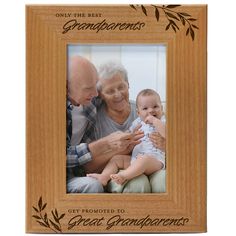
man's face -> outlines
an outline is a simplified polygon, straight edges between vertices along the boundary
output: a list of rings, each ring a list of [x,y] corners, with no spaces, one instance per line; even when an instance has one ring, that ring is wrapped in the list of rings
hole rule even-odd
[[[96,87],[97,80],[96,77],[87,77],[89,78],[83,77],[85,78],[81,78],[78,84],[78,86],[74,94],[76,95],[73,98],[73,99],[77,104],[86,105],[90,103],[93,97],[97,96],[98,95]]]
[[[161,118],[163,111],[160,99],[159,97],[155,95],[151,95],[143,96],[141,95],[138,99],[137,108],[137,112],[139,116],[143,121],[145,120],[147,116],[151,115],[159,119]]]
[[[68,94],[71,101],[74,105],[86,105],[90,103],[92,98],[98,95],[96,87],[96,84],[98,79],[96,70],[89,65],[83,65],[85,66],[79,68],[73,71],[69,84],[69,90]]]

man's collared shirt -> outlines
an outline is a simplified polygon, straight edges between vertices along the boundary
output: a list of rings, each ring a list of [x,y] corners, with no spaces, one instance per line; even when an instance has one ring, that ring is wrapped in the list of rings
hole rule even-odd
[[[73,106],[69,100],[67,100],[67,168],[70,168],[79,167],[79,176],[81,176],[85,175],[85,172],[82,166],[92,160],[92,158],[88,145],[90,142],[95,140],[94,133],[96,118],[96,106],[94,105],[99,105],[100,103],[100,99],[94,98],[91,104],[86,106],[83,106],[83,114],[87,119],[87,124],[84,135],[83,136],[80,144],[73,146],[71,145],[72,129],[72,112]]]

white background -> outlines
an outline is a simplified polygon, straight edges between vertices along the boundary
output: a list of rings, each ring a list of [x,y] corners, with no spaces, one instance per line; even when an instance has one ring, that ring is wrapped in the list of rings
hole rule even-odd
[[[236,64],[235,59],[235,38],[235,8],[232,1],[227,0],[221,1],[192,1],[182,0],[180,1],[157,1],[160,3],[208,3],[208,113],[208,233],[205,235],[235,235],[235,226],[236,196],[235,192],[236,168],[235,132],[236,122],[235,103],[236,99],[235,84],[236,77],[235,68]],[[1,183],[0,204],[0,227],[1,235],[24,235],[25,221],[25,22],[24,3],[49,3],[47,0],[43,1],[29,1],[27,2],[16,0],[1,1],[0,20],[0,47],[1,97],[0,101],[1,115],[0,129],[1,135],[1,150],[0,179]],[[109,3],[109,1],[80,1],[76,0],[69,3]],[[58,0],[50,3],[66,3]],[[127,1],[118,0],[117,3],[127,3]],[[157,2],[153,0],[144,2],[149,3]],[[140,1],[128,1],[131,2],[140,3]]]
[[[138,93],[143,89],[149,88],[157,91],[161,97],[161,101],[165,104],[166,98],[166,54],[167,48],[164,44],[150,45],[146,45],[138,44],[134,45],[104,44],[85,45],[77,44],[69,45],[67,48],[68,52],[68,56],[79,55],[87,58],[94,64],[97,69],[103,64],[109,61],[114,61],[120,63],[124,66],[127,71],[129,84],[129,98],[134,101],[135,101]]]

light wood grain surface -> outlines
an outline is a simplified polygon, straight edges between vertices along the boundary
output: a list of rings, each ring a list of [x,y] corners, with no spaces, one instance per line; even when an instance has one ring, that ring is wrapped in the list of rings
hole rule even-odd
[[[127,5],[113,6],[49,6],[33,5],[26,7],[26,22],[27,66],[26,70],[27,80],[27,96],[26,100],[27,110],[27,171],[26,232],[53,233],[52,229],[41,226],[33,216],[37,213],[32,207],[39,208],[39,200],[42,195],[42,204],[47,203],[43,211],[43,218],[47,212],[47,217],[53,220],[52,210],[57,209],[57,215],[66,214],[60,221],[62,232],[104,232],[108,233],[115,232],[206,232],[206,157],[207,73],[207,5],[188,5],[175,8],[182,12],[186,12],[197,19],[194,42],[186,33],[187,27],[179,24],[180,31],[165,30],[167,23],[166,19],[162,14],[158,23],[155,17],[153,6],[145,6],[149,16],[144,15],[140,8],[136,11]],[[71,43],[92,44],[102,43],[133,44],[153,44],[164,43],[167,47],[167,149],[166,153],[167,163],[167,193],[158,194],[66,194],[66,75],[67,63],[66,46]],[[104,31],[97,33],[91,30],[78,31],[74,30],[62,35],[62,26],[71,18],[61,17],[56,17],[56,13],[102,13],[102,18],[92,17],[75,18],[82,22],[97,22],[105,19],[110,22],[145,22],[145,27],[139,31]],[[107,230],[107,226],[114,215],[119,215],[123,218],[141,219],[148,216],[152,219],[189,219],[182,225],[163,225],[164,220],[160,223],[141,227],[136,225],[119,224]],[[68,222],[75,214],[70,211],[78,209],[83,217],[92,219],[104,217],[101,225],[94,225],[90,222],[68,229]],[[111,211],[98,214],[91,211],[81,213],[86,209],[98,209]],[[166,224],[171,222],[166,220]]]

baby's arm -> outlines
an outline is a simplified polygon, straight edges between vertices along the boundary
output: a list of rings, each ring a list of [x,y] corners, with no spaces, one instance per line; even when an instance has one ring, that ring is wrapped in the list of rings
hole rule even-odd
[[[165,138],[166,137],[165,132],[165,124],[159,119],[151,115],[150,115],[145,119],[145,123],[152,124],[158,131],[163,138]]]

